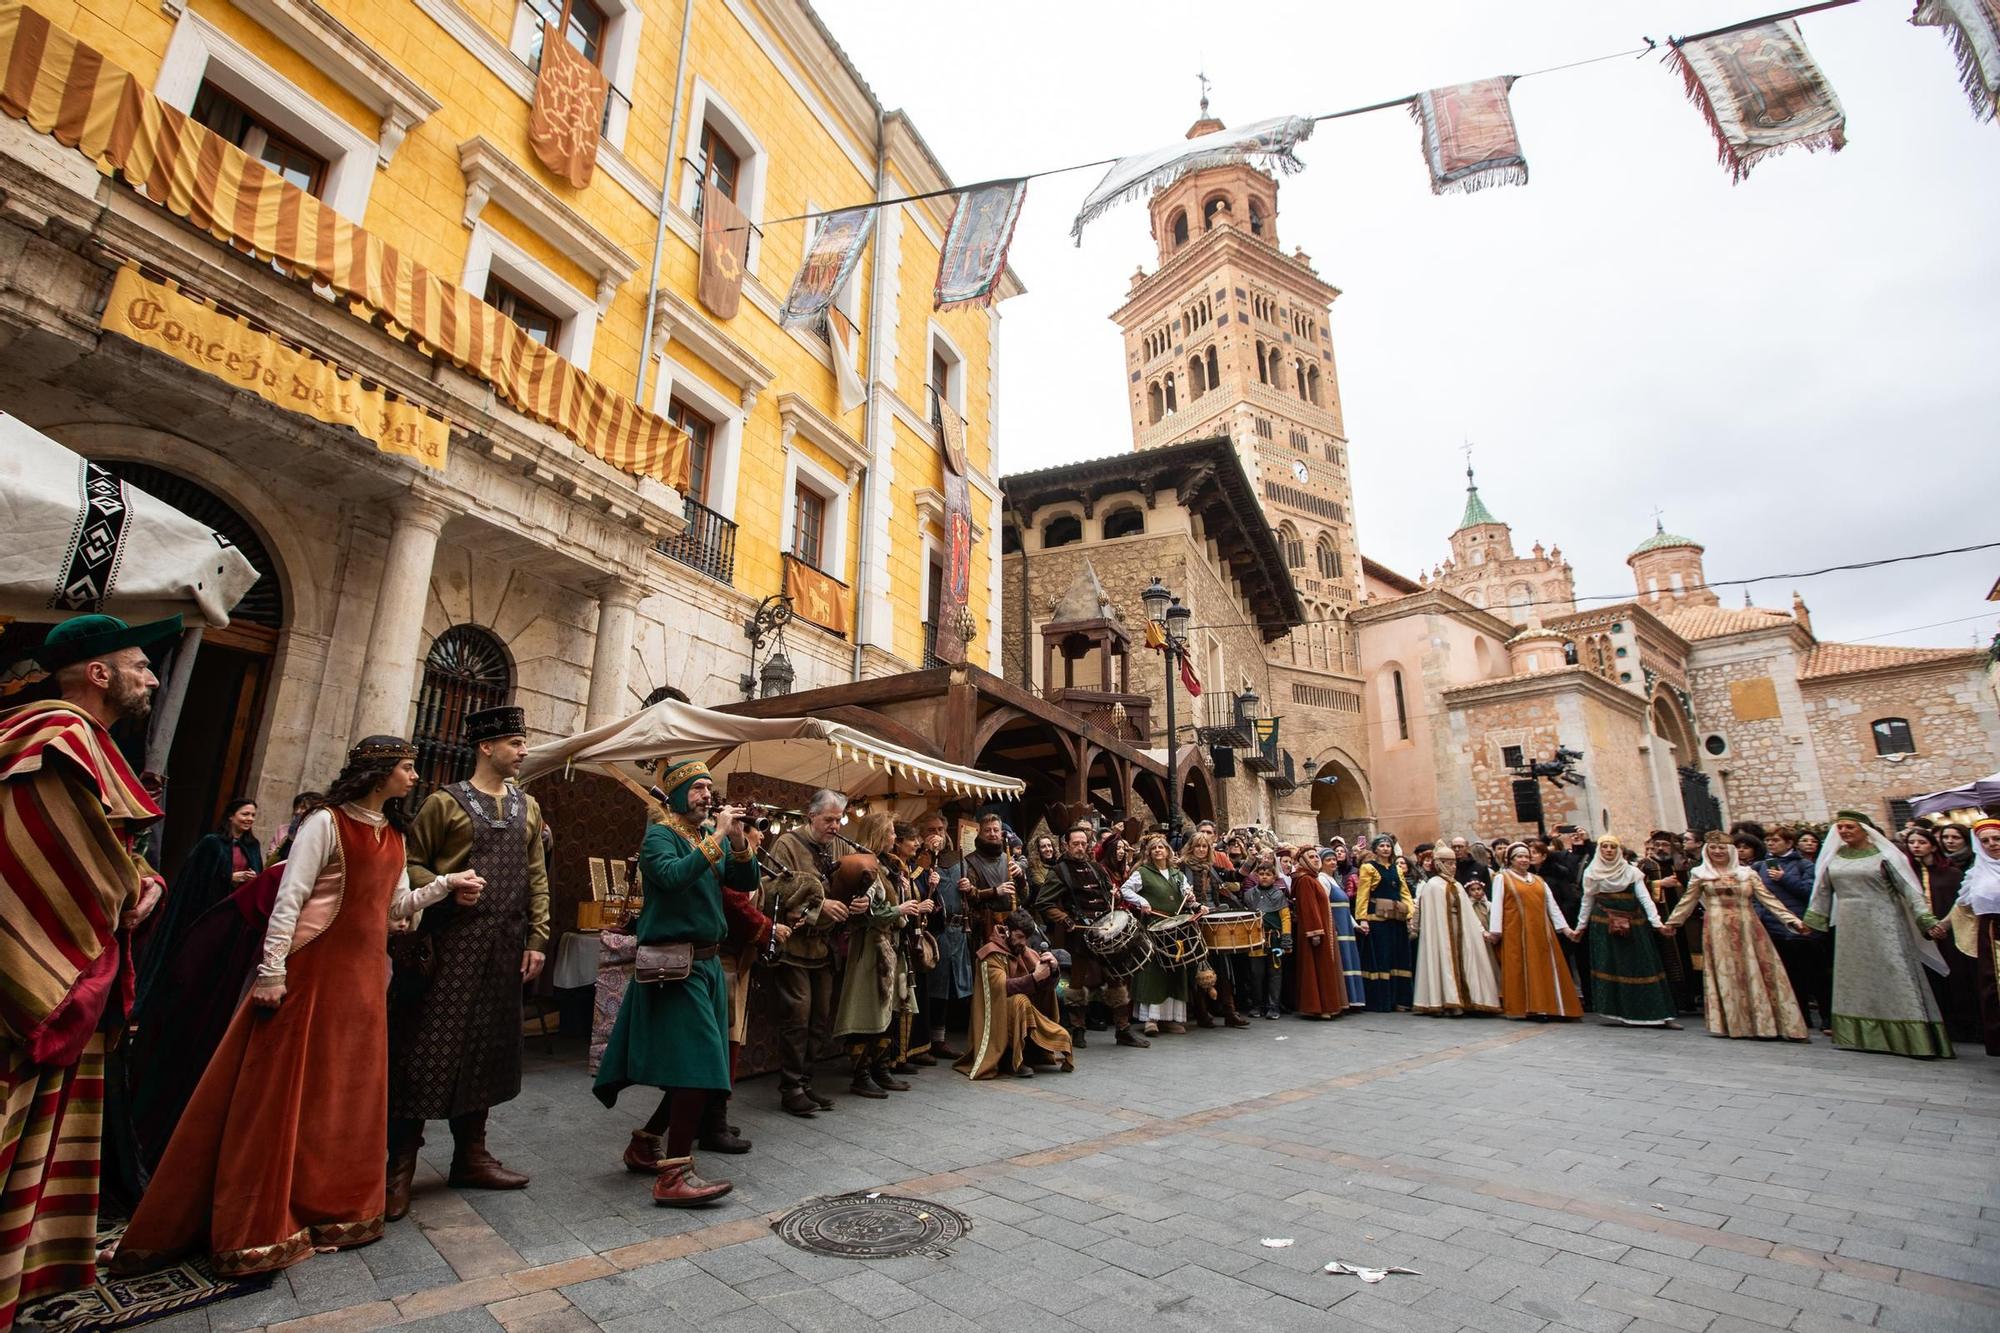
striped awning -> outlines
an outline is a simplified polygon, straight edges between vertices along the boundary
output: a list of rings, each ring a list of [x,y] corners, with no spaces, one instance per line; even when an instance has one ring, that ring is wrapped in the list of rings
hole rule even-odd
[[[481,378],[519,411],[559,430],[611,466],[681,488],[689,475],[689,438],[685,431],[620,394],[532,339],[501,312],[387,245],[145,89],[133,76],[26,4],[0,4],[0,110],[76,149],[153,201],[234,247],[336,291],[354,313]]]

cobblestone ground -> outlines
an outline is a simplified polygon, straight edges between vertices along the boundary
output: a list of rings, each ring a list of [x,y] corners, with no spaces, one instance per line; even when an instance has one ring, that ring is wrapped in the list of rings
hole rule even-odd
[[[607,1112],[589,1098],[580,1050],[535,1051],[524,1096],[494,1115],[492,1146],[535,1182],[520,1194],[454,1193],[441,1182],[450,1140],[436,1126],[412,1216],[370,1248],[313,1258],[259,1293],[155,1324],[153,1328],[377,1329],[643,1330],[1264,1329],[1616,1333],[2000,1328],[2000,1067],[1979,1054],[1937,1065],[1831,1049],[1711,1040],[1694,1026],[1678,1034],[1358,1014],[1329,1025],[1289,1020],[1159,1039],[1145,1052],[1094,1042],[1073,1074],[979,1084],[933,1069],[888,1103],[841,1097],[837,1111],[804,1122],[777,1113],[771,1079],[741,1089],[734,1117],[757,1143],[753,1155],[707,1163],[736,1181],[735,1194],[704,1212],[657,1210],[617,1157],[652,1101],[639,1094]],[[969,1214],[973,1229],[948,1257],[853,1262],[793,1250],[770,1233],[772,1219],[808,1197],[876,1187],[931,1197]],[[1373,1285],[1319,1271],[1333,1258],[1420,1270]]]

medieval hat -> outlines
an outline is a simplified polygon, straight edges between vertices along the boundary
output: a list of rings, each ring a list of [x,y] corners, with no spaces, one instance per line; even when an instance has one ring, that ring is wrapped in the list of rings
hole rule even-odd
[[[666,793],[669,804],[676,813],[688,814],[688,789],[698,780],[712,777],[707,764],[699,759],[689,758],[665,765],[660,773],[658,787]]]
[[[133,626],[116,617],[104,614],[86,614],[72,617],[58,624],[49,631],[34,658],[42,670],[52,673],[63,667],[101,657],[128,647],[145,647],[182,632],[182,619],[178,614],[165,619]]]
[[[466,743],[472,745],[513,736],[526,736],[524,708],[517,706],[499,706],[476,711],[467,715],[464,725]]]

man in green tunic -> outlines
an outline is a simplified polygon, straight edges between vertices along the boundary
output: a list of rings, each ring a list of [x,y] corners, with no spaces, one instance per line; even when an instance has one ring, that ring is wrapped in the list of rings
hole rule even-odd
[[[707,766],[690,758],[664,767],[658,786],[667,796],[669,809],[655,812],[639,852],[644,903],[634,931],[640,947],[684,943],[692,949],[692,965],[685,978],[649,982],[636,979],[626,993],[596,1076],[595,1096],[610,1107],[624,1088],[638,1083],[659,1088],[666,1094],[640,1134],[665,1137],[653,1194],[656,1205],[672,1207],[698,1206],[730,1192],[730,1181],[705,1181],[693,1171],[692,1148],[709,1105],[730,1090],[728,992],[717,954],[727,934],[722,891],[725,886],[752,892],[758,885],[756,847],[761,835],[746,825],[738,807],[717,804]]]

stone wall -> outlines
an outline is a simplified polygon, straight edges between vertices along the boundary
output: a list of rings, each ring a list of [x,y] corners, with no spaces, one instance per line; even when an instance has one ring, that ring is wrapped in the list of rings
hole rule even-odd
[[[1984,667],[1955,665],[1942,669],[1887,672],[1809,680],[1802,684],[1828,809],[1856,808],[1887,822],[1891,801],[1957,786],[2000,768],[2000,719]],[[1916,752],[1895,760],[1877,755],[1871,725],[1881,718],[1904,718],[1910,725]]]
[[[1773,631],[1698,642],[1690,653],[1688,679],[1704,766],[1717,780],[1716,789],[1726,821],[1755,820],[1767,822],[1823,818],[1828,806],[1815,755],[1805,701],[1797,680],[1801,634],[1788,624]],[[1726,747],[1720,756],[1708,751],[1708,738],[1721,735]]]

